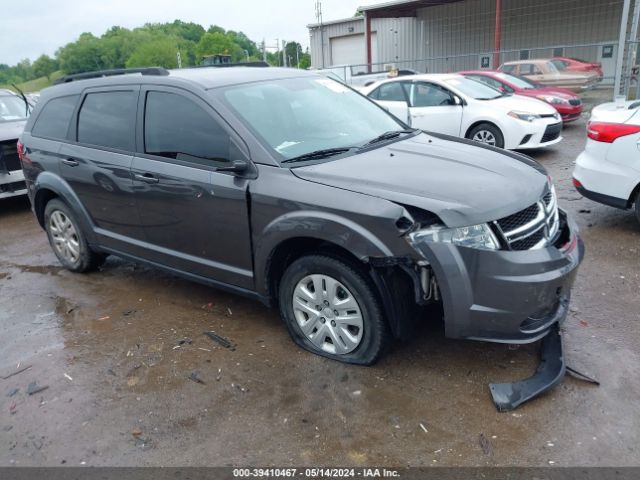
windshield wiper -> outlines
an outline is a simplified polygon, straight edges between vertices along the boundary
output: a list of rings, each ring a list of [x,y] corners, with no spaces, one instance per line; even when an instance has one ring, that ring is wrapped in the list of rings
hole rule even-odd
[[[339,147],[337,148],[330,148],[317,150],[281,161],[282,164],[310,160],[326,158],[355,149],[356,147]]]
[[[408,134],[413,133],[418,129],[404,129],[402,130],[394,130],[385,132],[366,143],[362,145],[361,149],[362,148],[372,145],[379,142],[397,137],[402,134]]]

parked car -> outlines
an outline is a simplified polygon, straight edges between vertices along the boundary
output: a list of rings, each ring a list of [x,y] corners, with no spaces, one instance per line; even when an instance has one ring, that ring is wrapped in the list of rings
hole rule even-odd
[[[536,83],[548,86],[564,88],[577,92],[585,90],[593,87],[598,83],[599,79],[595,73],[587,72],[560,72],[550,60],[546,59],[537,59],[533,60],[525,60],[506,62],[498,68],[499,70],[512,75],[523,76]]]
[[[465,138],[506,149],[521,149],[538,148],[555,144],[561,141],[562,122],[555,109],[541,101],[517,95],[506,94],[484,84],[457,74],[425,74],[404,78],[397,78],[379,82],[362,89],[361,92],[413,127]]]
[[[24,99],[9,90],[0,89],[0,199],[27,194],[23,172],[21,168],[16,146],[18,138],[23,129],[30,111],[29,105],[25,104]]]
[[[567,57],[555,57],[550,59],[550,60],[560,72],[588,72],[595,73],[599,80],[601,81],[603,77],[602,64],[597,62],[591,62],[575,58]]]
[[[537,84],[523,77],[518,77],[502,72],[482,70],[458,72],[460,74],[486,84],[501,91],[501,92],[531,97],[544,101],[556,109],[560,115],[564,124],[574,121],[581,117],[582,109],[582,101],[575,93],[570,90],[556,87],[549,87]]]
[[[558,205],[554,189],[544,167],[525,156],[463,140],[412,129],[352,89],[318,74],[296,70],[245,67],[221,69],[139,70],[144,75],[123,75],[80,80],[65,78],[63,84],[45,89],[20,139],[19,149],[34,212],[61,264],[75,273],[95,269],[109,253],[150,264],[197,281],[277,305],[294,341],[309,351],[343,362],[370,364],[378,359],[392,338],[413,335],[412,312],[417,305],[441,305],[447,337],[522,344],[549,337],[549,357],[531,390],[519,389],[515,399],[500,385],[492,390],[497,403],[513,406],[558,382],[565,370],[557,328],[567,315],[570,293],[584,249],[574,223]],[[94,176],[129,170],[129,179],[112,180],[122,188],[105,189]]]
[[[640,160],[638,151],[640,143],[640,101],[629,101],[623,108],[619,108],[612,102],[603,104],[594,108],[587,128],[588,137],[584,151],[578,156],[573,174],[573,185],[584,196],[599,203],[622,209],[629,209],[635,207],[635,214],[640,222]]]

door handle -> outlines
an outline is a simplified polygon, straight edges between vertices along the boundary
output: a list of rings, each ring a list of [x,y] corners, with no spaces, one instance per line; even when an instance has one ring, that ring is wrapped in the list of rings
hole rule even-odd
[[[137,180],[150,184],[159,183],[159,179],[151,174],[150,173],[146,173],[144,174],[135,174],[134,177]]]
[[[65,165],[72,167],[78,166],[79,164],[80,163],[76,160],[71,158],[66,158],[61,160],[61,162]]]

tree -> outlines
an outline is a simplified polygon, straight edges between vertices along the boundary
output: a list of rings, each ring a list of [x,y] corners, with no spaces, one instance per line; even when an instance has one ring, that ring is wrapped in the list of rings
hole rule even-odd
[[[241,61],[244,57],[244,53],[241,47],[235,43],[227,36],[219,32],[213,33],[205,33],[201,38],[196,47],[196,53],[200,59],[207,55],[226,54],[231,55],[232,62],[236,62]]]
[[[43,54],[35,61],[32,66],[35,77],[40,77],[45,76],[48,80],[53,72],[57,70],[58,66],[57,62],[53,59],[48,56]]]
[[[177,68],[177,47],[174,41],[169,38],[159,37],[146,42],[138,46],[126,62],[126,68],[158,66],[168,68]]]
[[[302,47],[299,43],[295,42],[288,42],[285,46],[285,53],[287,57],[287,64],[291,67],[298,67],[298,58],[302,58]]]
[[[66,74],[70,74],[105,69],[106,67],[103,57],[105,45],[97,38],[90,33],[83,33],[76,42],[69,43],[57,51],[56,55],[59,61],[61,70]]]

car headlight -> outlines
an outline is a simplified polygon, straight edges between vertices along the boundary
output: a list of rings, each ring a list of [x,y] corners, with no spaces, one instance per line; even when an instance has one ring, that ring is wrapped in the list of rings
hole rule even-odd
[[[447,228],[443,226],[434,226],[416,231],[408,235],[409,240],[411,244],[417,247],[424,242],[431,243],[448,243],[466,247],[487,250],[496,250],[500,248],[500,244],[487,223],[472,226],[453,228]]]
[[[540,115],[532,113],[519,111],[511,111],[507,114],[514,118],[525,121],[531,122],[537,119],[541,118]]]
[[[550,95],[539,95],[535,98],[537,98],[550,104],[559,105],[569,104],[568,100],[556,96]]]

